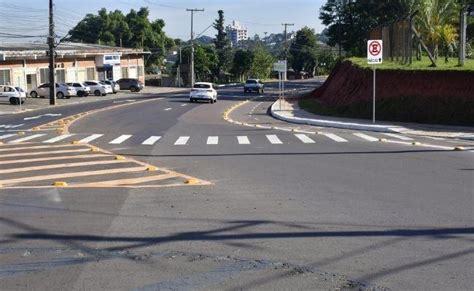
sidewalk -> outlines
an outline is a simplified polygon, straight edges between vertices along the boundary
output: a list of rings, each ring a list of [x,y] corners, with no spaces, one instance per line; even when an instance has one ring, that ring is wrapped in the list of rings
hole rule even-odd
[[[134,93],[127,91],[121,91],[116,94],[109,94],[106,96],[95,96],[91,95],[86,97],[72,97],[69,99],[57,99],[56,106],[54,107],[97,102],[107,100],[113,100],[136,99],[148,97],[158,94],[188,92],[189,88],[163,87],[146,86],[145,89],[138,93]],[[8,103],[0,103],[0,115],[14,114],[33,111],[52,107],[49,104],[49,98],[27,98],[26,102],[21,107],[18,105],[11,105]]]
[[[271,113],[274,118],[293,123],[319,126],[346,129],[369,131],[392,133],[400,133],[412,135],[430,136],[444,138],[457,138],[470,140],[474,140],[474,127],[465,127],[434,125],[429,125],[410,123],[401,123],[397,122],[392,123],[380,121],[375,124],[368,120],[331,117],[312,114],[300,108],[297,100],[281,100],[281,109],[280,106],[280,101],[276,101],[271,108]]]

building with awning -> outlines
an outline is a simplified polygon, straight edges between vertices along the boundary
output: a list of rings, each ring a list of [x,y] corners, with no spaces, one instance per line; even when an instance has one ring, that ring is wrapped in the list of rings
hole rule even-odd
[[[86,80],[101,80],[110,79],[117,80],[121,78],[133,78],[138,79],[144,83],[145,79],[144,56],[150,54],[142,49],[114,47],[94,44],[72,43],[65,42],[58,45],[56,49],[55,70],[57,83],[73,82],[82,82]],[[22,87],[28,91],[40,84],[48,82],[49,78],[48,45],[44,43],[0,43],[0,85],[12,85]]]

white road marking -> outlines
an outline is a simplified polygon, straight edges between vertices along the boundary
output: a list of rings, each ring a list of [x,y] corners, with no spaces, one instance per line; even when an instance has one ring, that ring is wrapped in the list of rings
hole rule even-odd
[[[180,137],[179,137],[175,143],[175,145],[186,145],[190,137],[188,136],[182,136]]]
[[[62,116],[62,114],[43,114],[45,115],[40,115],[31,117],[27,117],[22,120],[26,120],[24,121],[28,120],[33,120],[38,119],[42,117],[55,117]]]
[[[6,124],[4,125],[0,125],[0,128],[9,129],[17,128],[23,126],[24,126],[24,124],[20,124],[14,125],[10,124]]]
[[[46,135],[47,134],[37,134],[30,136],[21,138],[13,141],[11,141],[8,143],[14,144],[23,142],[33,140],[31,139],[35,139]]]
[[[426,138],[439,141],[444,140],[445,140],[445,138],[435,137],[428,136],[424,136],[422,137]]]
[[[45,143],[49,144],[53,143],[66,139],[73,136],[75,134],[67,134],[65,135],[61,135],[57,137],[44,141],[42,142]]]
[[[207,144],[210,145],[217,145],[219,141],[219,140],[218,136],[209,136],[207,140]]]
[[[241,144],[246,144],[246,145],[250,144],[250,142],[247,136],[238,136],[237,139],[238,139],[238,143]]]
[[[378,141],[378,139],[374,137],[367,135],[363,133],[353,133],[353,135],[354,135],[361,138],[366,140],[372,142]]]
[[[269,140],[271,144],[283,144],[281,140],[279,139],[277,135],[266,135],[267,139]]]
[[[341,137],[340,137],[337,135],[330,133],[321,133],[321,135],[323,135],[334,141],[341,143],[344,143],[349,141],[345,139]]]
[[[109,142],[109,144],[120,144],[132,137],[132,135],[122,135],[117,138]]]
[[[395,138],[406,141],[410,141],[414,140],[412,138],[400,135],[391,133],[384,133],[384,135]]]
[[[315,141],[307,136],[308,135],[302,134],[295,134],[296,137],[304,143],[307,144],[314,144],[315,142]]]
[[[0,140],[9,138],[10,137],[17,136],[17,134],[6,134],[8,135],[4,135],[0,136]]]
[[[141,144],[143,145],[153,145],[161,139],[161,136],[152,136],[150,137]]]
[[[183,104],[180,106],[184,107],[188,105],[189,104]]]
[[[163,111],[168,111],[172,110],[172,108],[167,108]]]
[[[83,139],[78,142],[82,144],[84,143],[88,143],[97,139],[103,136],[103,134],[94,134],[90,136]]]

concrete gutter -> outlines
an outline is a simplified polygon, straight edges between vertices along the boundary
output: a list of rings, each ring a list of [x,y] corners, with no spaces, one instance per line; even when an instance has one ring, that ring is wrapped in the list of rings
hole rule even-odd
[[[278,100],[271,107],[271,115],[277,119],[292,123],[335,128],[376,132],[391,133],[398,133],[419,136],[427,136],[443,138],[453,138],[474,141],[474,129],[456,127],[425,125],[412,124],[408,125],[378,124],[374,125],[363,121],[359,122],[350,119],[347,121],[342,120],[342,118],[320,117],[300,109],[296,104],[291,104],[286,100],[282,100],[281,107]]]
[[[282,107],[280,110],[280,102],[278,101],[271,106],[271,115],[276,118],[287,122],[299,124],[311,125],[323,127],[328,127],[344,129],[358,130],[379,132],[392,133],[398,133],[402,131],[407,129],[399,126],[389,125],[377,125],[367,124],[348,122],[337,121],[326,119],[321,119],[298,117],[293,115],[293,110],[286,108],[288,104],[286,101],[283,101]]]

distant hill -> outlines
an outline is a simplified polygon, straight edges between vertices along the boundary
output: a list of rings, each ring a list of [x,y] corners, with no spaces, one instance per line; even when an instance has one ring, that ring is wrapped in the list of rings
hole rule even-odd
[[[205,36],[207,35],[203,35],[195,39],[195,41],[196,43],[206,45],[213,44],[214,40],[214,38],[213,37]]]

